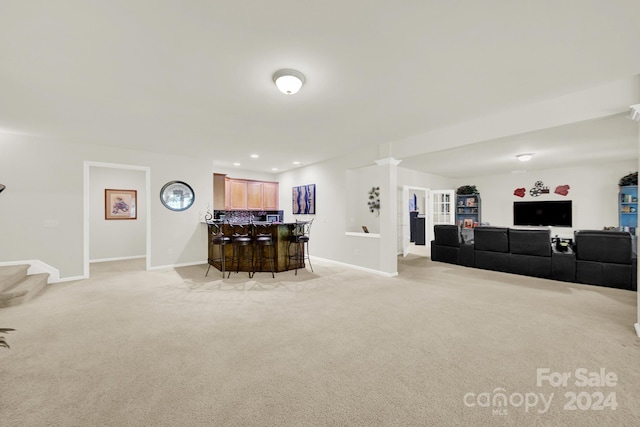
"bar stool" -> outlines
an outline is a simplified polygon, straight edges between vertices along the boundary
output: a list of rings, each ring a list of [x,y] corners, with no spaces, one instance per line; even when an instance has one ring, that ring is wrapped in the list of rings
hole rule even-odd
[[[252,277],[253,263],[253,257],[252,238],[249,234],[249,230],[248,229],[250,224],[231,224],[232,234],[231,238],[232,252],[232,259],[231,264],[236,263],[236,273],[238,273],[240,269],[240,265],[243,259],[247,266],[247,270],[250,278]],[[231,270],[230,269],[227,277],[230,277]]]
[[[310,230],[313,220],[308,221],[297,221],[294,225],[289,239],[287,265],[287,269],[289,269],[290,262],[293,261],[295,265],[295,275],[297,275],[298,263],[304,263],[307,259],[312,272],[314,271],[310,261],[308,247],[310,236]],[[294,245],[294,253],[291,255],[291,246]]]
[[[223,223],[209,223],[210,236],[211,242],[211,253],[208,261],[209,265],[205,277],[207,277],[210,268],[214,262],[219,261],[221,265],[222,278],[224,278],[226,257],[226,245],[231,242],[231,238],[224,235]],[[213,248],[218,247],[219,255],[217,258],[213,257]]]
[[[271,231],[271,223],[266,223],[254,222],[254,246],[257,251],[257,257],[259,261],[259,271],[262,271],[263,261],[267,260],[269,264],[272,275],[272,278],[275,278],[275,263],[274,259],[275,257],[274,242]],[[256,263],[254,258],[253,275],[255,275],[256,269]]]

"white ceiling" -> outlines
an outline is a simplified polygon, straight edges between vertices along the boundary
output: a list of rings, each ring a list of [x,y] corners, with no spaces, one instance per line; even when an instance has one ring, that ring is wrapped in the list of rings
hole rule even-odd
[[[89,2],[85,0],[1,0],[0,5],[0,132],[45,136],[60,140],[207,157],[223,168],[240,161],[242,168],[265,172],[291,170],[293,160],[308,164],[347,153],[361,147],[394,141],[489,114],[640,74],[639,28],[640,2],[636,0],[589,2],[583,0],[493,1],[462,0],[336,1],[274,0],[270,1],[120,0]],[[402,166],[449,176],[474,173],[453,166],[513,155],[506,147],[539,153],[530,164],[552,165],[578,157],[637,156],[637,127],[620,116],[498,140],[403,161]],[[279,94],[270,77],[279,68],[295,68],[305,74],[307,82],[297,96]],[[578,150],[571,142],[588,136]],[[249,159],[251,153],[261,154],[258,160]]]
[[[623,115],[616,115],[602,119],[588,121],[476,143],[405,158],[400,165],[406,168],[425,171],[436,175],[454,178],[459,178],[557,168],[630,160],[637,160],[638,156],[639,135],[638,124]],[[528,162],[521,162],[516,159],[516,154],[534,153],[534,157]]]

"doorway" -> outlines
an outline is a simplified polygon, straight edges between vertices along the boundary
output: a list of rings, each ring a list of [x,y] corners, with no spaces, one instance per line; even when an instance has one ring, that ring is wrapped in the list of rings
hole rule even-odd
[[[402,228],[401,232],[399,233],[402,237],[402,253],[404,257],[410,253],[422,256],[430,257],[430,243],[434,237],[433,226],[436,224],[454,224],[455,220],[454,207],[454,190],[433,190],[425,188],[410,186],[403,186],[402,193],[402,206],[398,211],[401,217],[398,222]],[[418,232],[425,235],[419,235],[420,240],[424,239],[424,245],[418,245],[411,241],[410,212],[413,209],[417,212],[416,214],[424,223],[424,228],[418,226]],[[415,235],[413,240],[418,240]]]
[[[429,257],[430,255],[430,235],[429,231],[430,225],[428,209],[430,205],[429,201],[431,189],[412,186],[403,186],[402,193],[402,206],[399,210],[401,217],[400,223],[402,228],[402,251],[403,257],[412,254]]]
[[[99,261],[120,260],[138,258],[145,258],[145,266],[148,271],[150,267],[150,172],[149,167],[84,161],[84,209],[83,276],[88,279],[90,275],[90,264],[93,258],[103,258]],[[115,187],[133,187],[116,189],[137,190],[137,218],[132,221],[105,221],[104,190]],[[123,232],[127,235],[135,228],[138,241],[132,250],[129,245],[129,252],[118,252],[117,246],[109,251],[108,246],[113,244],[113,233],[109,233],[108,227]],[[128,245],[127,237],[121,242]],[[102,245],[108,248],[102,252]]]

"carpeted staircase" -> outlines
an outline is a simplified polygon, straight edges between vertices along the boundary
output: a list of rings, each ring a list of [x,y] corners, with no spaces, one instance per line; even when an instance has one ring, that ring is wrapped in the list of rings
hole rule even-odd
[[[0,267],[0,308],[17,305],[28,301],[40,293],[47,283],[49,273],[43,273],[28,275],[27,273],[29,265],[24,265],[6,266]]]

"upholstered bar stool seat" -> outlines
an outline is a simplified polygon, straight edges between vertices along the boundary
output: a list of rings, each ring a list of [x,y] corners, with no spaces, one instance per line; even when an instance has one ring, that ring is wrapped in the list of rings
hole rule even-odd
[[[238,273],[240,269],[240,264],[244,259],[249,276],[252,277],[253,263],[253,250],[252,246],[253,240],[249,233],[249,224],[236,224],[232,225],[233,233],[231,237],[232,253],[232,266],[235,261],[236,267],[236,273]],[[231,270],[230,270],[227,277],[230,277]]]
[[[269,231],[270,224],[266,223],[264,224],[258,223],[254,223],[254,229],[255,233],[253,241],[255,248],[257,251],[256,255],[258,259],[259,265],[258,269],[262,272],[262,267],[265,260],[269,263],[271,274],[272,272],[272,278],[275,278],[275,265],[274,256],[275,258],[274,241],[272,235]],[[256,268],[256,261],[254,258],[254,264],[253,273],[255,276]]]
[[[209,224],[210,226],[211,234],[210,235],[211,243],[214,248],[218,248],[219,253],[218,257],[211,257],[208,261],[209,265],[205,277],[206,277],[212,264],[216,262],[220,262],[221,267],[222,277],[224,278],[225,271],[226,257],[226,245],[231,244],[231,238],[223,234],[222,224],[217,224]]]
[[[288,262],[294,262],[295,267],[295,275],[297,275],[298,265],[307,261],[313,273],[313,268],[310,261],[308,246],[310,238],[310,230],[313,219],[309,221],[297,221],[293,228],[289,241],[288,252]]]

